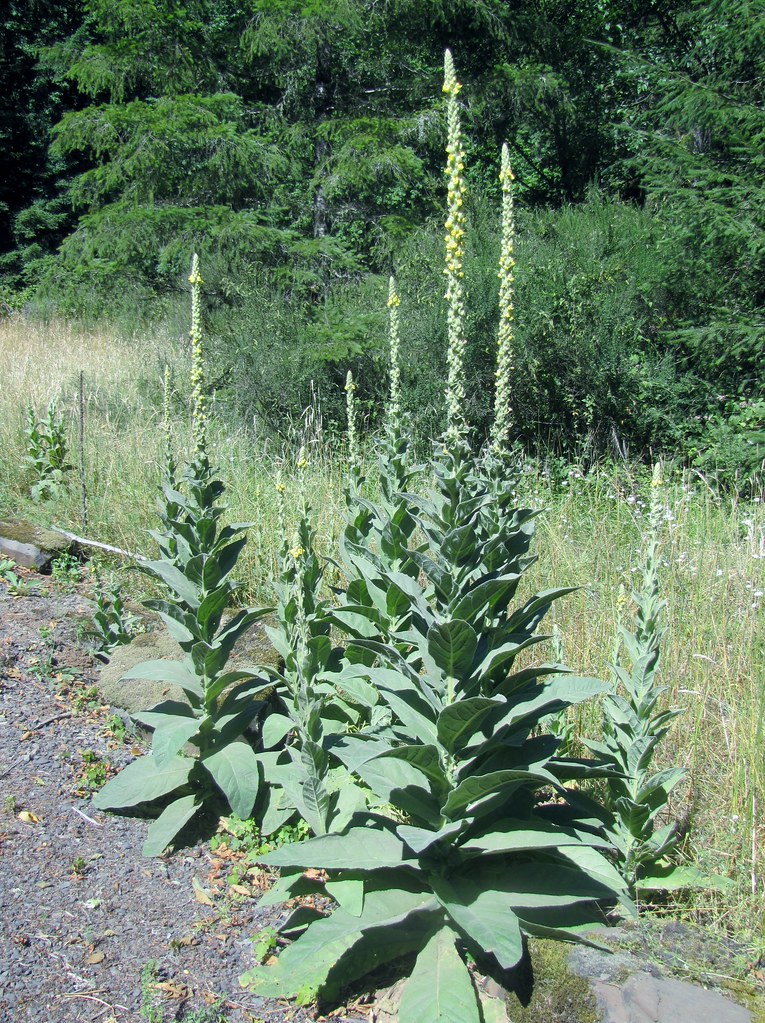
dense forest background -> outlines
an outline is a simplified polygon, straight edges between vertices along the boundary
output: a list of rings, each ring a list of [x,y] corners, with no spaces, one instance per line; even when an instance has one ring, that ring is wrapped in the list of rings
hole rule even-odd
[[[189,255],[199,250],[209,307],[208,325],[216,399],[229,415],[277,433],[319,393],[326,423],[342,421],[342,381],[351,367],[372,427],[384,400],[387,279],[395,272],[402,297],[406,400],[421,437],[441,425],[445,324],[442,294],[444,108],[441,93],[443,50],[451,47],[464,85],[464,127],[469,146],[470,413],[480,431],[490,418],[496,325],[499,149],[507,141],[517,181],[517,353],[513,396],[518,440],[528,449],[568,456],[672,453],[729,483],[750,479],[765,459],[765,2],[761,0],[210,0],[7,0],[0,16],[0,301],[33,314],[116,320],[130,332],[163,323],[184,333]]]

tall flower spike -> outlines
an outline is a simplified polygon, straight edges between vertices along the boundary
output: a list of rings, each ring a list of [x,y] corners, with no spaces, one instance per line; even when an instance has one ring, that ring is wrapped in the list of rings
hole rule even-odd
[[[347,431],[349,468],[352,476],[358,471],[359,463],[356,404],[355,397],[356,385],[354,381],[352,372],[348,369],[345,387],[347,414]]]
[[[514,337],[514,248],[515,236],[513,198],[513,176],[507,145],[502,145],[500,179],[502,191],[502,222],[501,251],[498,275],[500,283],[499,304],[499,320],[494,417],[491,440],[493,450],[497,455],[506,450],[510,434],[512,407],[512,384]]]
[[[171,415],[171,398],[170,369],[166,364],[163,376],[163,427],[165,460],[168,476],[173,477],[175,472],[175,464],[173,456]]]
[[[462,142],[458,100],[461,84],[457,81],[451,53],[446,49],[443,91],[447,98],[447,160],[446,173],[448,192],[448,214],[445,226],[446,259],[444,273],[446,277],[447,325],[448,346],[447,351],[448,372],[446,398],[447,412],[447,438],[454,441],[466,433],[465,411],[464,358],[466,345],[465,330],[464,270],[463,269],[465,225],[464,203],[466,190],[464,181],[465,153]]]
[[[203,282],[199,269],[199,260],[196,253],[192,257],[191,272],[189,278],[191,286],[191,326],[190,335],[192,351],[191,379],[192,387],[192,430],[195,449],[198,454],[204,454],[206,447],[207,412],[204,391],[204,357],[202,343],[201,312],[201,287]]]
[[[389,278],[389,294],[387,305],[389,312],[390,390],[390,396],[388,412],[388,421],[394,433],[400,433],[401,423],[401,384],[399,314],[400,300],[397,291],[394,276]]]

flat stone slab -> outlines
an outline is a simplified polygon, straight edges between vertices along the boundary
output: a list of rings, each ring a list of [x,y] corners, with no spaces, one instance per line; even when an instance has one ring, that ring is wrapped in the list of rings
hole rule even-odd
[[[723,995],[695,984],[669,977],[661,976],[655,968],[646,969],[645,964],[633,956],[620,953],[611,954],[587,948],[573,948],[567,959],[568,967],[575,976],[586,979],[595,997],[598,1023],[702,1023],[752,1023],[753,1017],[749,1011]]]
[[[71,551],[74,545],[72,541],[57,531],[40,527],[26,521],[0,521],[0,555],[13,560],[19,566],[41,572],[49,571],[51,563],[62,555]]]

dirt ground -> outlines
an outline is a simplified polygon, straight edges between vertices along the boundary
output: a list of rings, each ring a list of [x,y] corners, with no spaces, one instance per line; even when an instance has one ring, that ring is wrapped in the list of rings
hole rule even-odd
[[[147,826],[145,821],[100,813],[91,806],[91,793],[105,778],[141,752],[140,741],[124,734],[94,687],[98,664],[77,639],[77,623],[89,619],[89,601],[79,592],[62,592],[59,585],[36,575],[24,575],[33,592],[17,596],[0,580],[0,1023],[161,1023],[184,1019],[198,1023],[285,1023],[309,1018],[292,1007],[269,1002],[242,991],[237,977],[255,964],[251,938],[273,919],[274,910],[257,910],[257,897],[268,879],[254,867],[243,878],[231,872],[242,860],[226,849],[212,852],[208,841],[161,859],[145,859],[141,852]]]

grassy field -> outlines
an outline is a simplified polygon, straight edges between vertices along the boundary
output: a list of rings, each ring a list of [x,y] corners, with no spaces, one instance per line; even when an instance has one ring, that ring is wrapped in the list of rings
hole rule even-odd
[[[662,492],[662,587],[668,606],[662,681],[671,689],[667,700],[685,710],[658,754],[660,762],[687,766],[690,782],[677,794],[674,810],[691,824],[682,854],[706,871],[732,878],[736,887],[722,894],[710,890],[684,894],[671,908],[751,935],[761,934],[765,918],[765,515],[762,501],[745,502],[717,494],[701,479],[668,470]],[[38,325],[19,318],[0,322],[0,516],[21,515],[82,533],[82,503],[77,471],[65,492],[44,503],[31,502],[23,428],[29,403],[40,414],[54,397],[65,416],[72,462],[78,463],[78,379],[84,373],[85,407],[84,463],[88,502],[88,536],[129,550],[153,553],[147,530],[155,525],[155,506],[162,459],[161,377],[168,364],[174,385],[172,404],[177,454],[182,457],[189,443],[186,339],[137,337],[126,341],[104,331],[83,333],[60,323]],[[651,473],[622,464],[587,472],[556,465],[553,473],[530,465],[518,481],[519,501],[545,509],[539,520],[533,586],[579,585],[579,591],[557,605],[556,618],[568,662],[581,672],[603,675],[611,658],[618,623],[630,617],[629,593],[643,558]],[[299,500],[290,466],[296,454],[270,445],[253,430],[226,431],[213,403],[210,449],[227,485],[231,520],[252,522],[241,575],[245,601],[270,603],[269,579],[280,542],[275,484],[279,470],[284,470],[288,516]],[[343,513],[343,457],[322,435],[320,417],[314,409],[293,433],[308,449],[307,488],[318,521],[321,549],[331,557]],[[580,710],[579,729],[593,737],[599,728],[597,707]],[[136,589],[142,582],[134,573],[123,573],[124,588]]]

